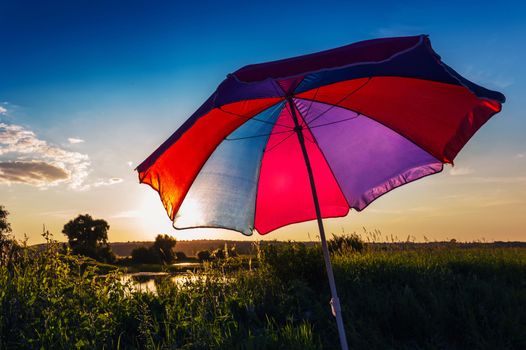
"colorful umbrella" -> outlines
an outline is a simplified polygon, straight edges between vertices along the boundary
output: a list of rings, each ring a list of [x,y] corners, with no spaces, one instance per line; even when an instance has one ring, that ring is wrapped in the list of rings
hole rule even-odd
[[[289,224],[317,219],[331,288],[333,311],[336,316],[342,348],[347,347],[341,314],[324,233],[322,218],[346,216],[350,208],[360,211],[377,198],[395,188],[415,180],[441,171],[444,163],[452,163],[456,155],[477,130],[493,115],[499,111],[505,99],[501,93],[486,89],[467,80],[441,61],[439,56],[432,50],[428,36],[417,36],[369,40],[318,53],[244,67],[229,75],[206,102],[164,143],[137,168],[140,182],[148,184],[157,191],[175,228],[213,227],[230,229],[249,235],[255,230],[262,235]]]

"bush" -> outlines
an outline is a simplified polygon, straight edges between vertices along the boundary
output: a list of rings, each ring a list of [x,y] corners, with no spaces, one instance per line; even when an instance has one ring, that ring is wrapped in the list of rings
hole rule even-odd
[[[283,281],[300,280],[307,282],[308,286],[313,286],[316,291],[324,289],[327,282],[322,251],[320,245],[308,246],[303,243],[297,243],[289,242],[289,244],[278,245],[272,244],[260,247],[260,259],[261,267],[269,271]]]
[[[173,263],[176,259],[176,257],[174,249],[177,243],[176,239],[170,236],[165,234],[166,235],[157,235],[153,245],[150,249],[152,249],[157,256],[159,257],[160,263],[169,264]]]
[[[226,258],[226,254],[224,249],[220,248],[216,249],[211,253],[211,258],[214,259],[224,259]]]
[[[11,233],[12,231],[10,223],[7,220],[9,213],[2,204],[1,206],[0,204],[0,239],[6,235]]]
[[[160,261],[159,257],[151,248],[143,247],[139,247],[132,250],[131,255],[132,260],[134,263],[147,264],[158,264]]]
[[[184,252],[180,251],[176,252],[175,251],[176,261],[180,262],[188,260],[188,258]]]
[[[0,204],[0,264],[10,265],[12,261],[16,258],[20,251],[20,246],[11,234],[12,232],[11,226],[7,219],[9,212]]]
[[[202,262],[211,260],[211,255],[210,251],[206,250],[202,250],[204,251],[199,251],[196,256],[197,256],[197,259]]]
[[[167,235],[158,235],[155,240],[152,246],[148,247],[139,247],[132,250],[132,261],[136,263],[151,264],[169,264],[173,263],[176,259],[176,254],[173,250],[176,244],[176,239]]]
[[[328,240],[328,248],[331,253],[335,253],[356,252],[362,252],[365,248],[365,244],[359,235],[355,233],[351,233],[353,234],[335,235],[334,233],[332,239]]]

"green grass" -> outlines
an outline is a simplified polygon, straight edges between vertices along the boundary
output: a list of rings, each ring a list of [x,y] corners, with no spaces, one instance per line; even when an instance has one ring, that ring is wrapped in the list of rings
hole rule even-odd
[[[131,285],[120,282],[118,269],[103,278],[97,277],[99,266],[89,265],[74,256],[62,255],[50,248],[38,253],[25,251],[13,264],[0,264],[0,348],[90,349],[94,348],[201,349],[332,349],[338,347],[338,337],[328,304],[330,298],[320,248],[291,243],[283,246],[265,246],[261,251],[257,263],[244,258],[206,264],[205,273],[179,287],[166,280],[157,284],[157,294],[136,292]],[[389,251],[365,249],[361,254],[351,250],[341,250],[332,258],[349,342],[352,349],[526,349],[526,249],[504,248],[459,249],[454,246]]]
[[[350,327],[351,342],[358,348],[380,348],[385,347],[402,348],[447,349],[526,349],[526,249],[460,249],[450,248],[422,251],[373,252],[360,255],[345,255],[335,257],[336,272],[341,286],[341,296],[345,301],[345,315]]]

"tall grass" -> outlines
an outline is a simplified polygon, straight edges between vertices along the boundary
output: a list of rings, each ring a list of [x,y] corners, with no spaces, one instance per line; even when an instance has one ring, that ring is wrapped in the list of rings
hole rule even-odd
[[[377,251],[361,254],[334,256],[334,263],[344,305],[351,341],[356,348],[477,349],[526,349],[526,249],[460,249],[451,247],[443,249],[400,251]]]
[[[285,288],[277,278],[265,275],[263,270],[256,272],[237,272],[227,276],[216,266],[198,278],[187,282],[179,287],[166,281],[157,286],[157,294],[139,292],[130,284],[122,283],[118,272],[111,273],[102,278],[97,275],[96,266],[86,267],[84,261],[74,256],[61,254],[51,245],[42,252],[25,251],[14,264],[0,266],[0,348],[22,349],[27,348],[51,349],[138,348],[159,349],[170,348],[193,349],[224,348],[269,349],[304,349],[319,348],[321,342],[314,335],[312,326],[306,321],[295,319],[288,313],[297,302],[295,297],[285,295]]]
[[[39,253],[25,249],[15,263],[0,265],[0,348],[89,349],[131,349],[332,349],[338,347],[338,337],[328,303],[330,298],[320,247],[292,243],[284,246],[265,246],[260,250],[258,269],[243,269],[247,262],[230,258],[220,263],[210,264],[205,272],[179,286],[170,283],[168,279],[157,284],[157,294],[136,291],[131,284],[122,283],[118,272],[112,272],[101,278],[94,267],[90,267],[77,257],[60,253],[51,246]],[[354,349],[526,349],[526,249],[458,249],[452,248],[386,251],[337,249],[332,257],[350,345]]]

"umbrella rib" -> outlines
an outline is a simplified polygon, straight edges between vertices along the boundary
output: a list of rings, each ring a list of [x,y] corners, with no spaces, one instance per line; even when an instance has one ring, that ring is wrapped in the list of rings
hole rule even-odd
[[[351,208],[351,206],[343,190],[341,185],[336,176],[325,154],[317,142],[314,133],[310,132],[311,135],[313,139],[313,143],[315,143],[317,147],[332,175],[334,180],[336,183],[348,207]],[[353,119],[358,117],[360,114],[355,117],[347,118],[346,120]],[[307,127],[309,131],[313,128],[307,125]],[[299,113],[301,117],[305,120],[305,119],[298,110]],[[338,122],[334,122],[331,124],[333,124]],[[305,137],[305,133],[301,133],[304,135]],[[323,126],[325,125],[321,125],[319,126]],[[329,124],[324,124],[326,125],[330,124],[328,123]],[[342,120],[340,121],[346,121]]]
[[[343,106],[333,105],[331,103],[331,106],[340,108],[348,110],[358,114],[356,117],[360,116],[360,115],[370,119],[380,124],[396,133],[410,142],[416,146],[429,154],[439,161],[441,161],[444,163],[441,156],[433,153],[429,150],[418,143],[412,137],[407,135],[396,128],[394,128],[386,123],[356,109]],[[329,104],[330,103],[321,102],[325,104]],[[310,100],[308,99],[302,98],[305,100]],[[309,128],[313,128],[310,125]]]
[[[294,130],[289,130],[285,131],[280,131],[263,134],[260,134],[242,137],[230,138],[225,138],[226,141],[232,141],[248,139],[261,137],[274,135],[277,134],[289,133],[293,131]]]
[[[306,136],[308,135],[304,133],[304,138],[308,141],[314,144],[316,144],[316,141],[313,139],[309,137],[311,136]]]
[[[269,152],[274,149],[281,144],[291,137],[291,136],[295,134],[295,131],[293,130],[290,131],[287,131],[291,133],[290,134],[276,144],[271,147],[271,148],[264,150],[264,154],[265,153]]]
[[[305,117],[305,120],[306,124],[310,127],[310,124],[317,120],[318,119],[332,109],[337,106],[352,95],[361,89],[366,85],[372,80],[372,77],[368,77],[367,81],[365,82],[360,86],[346,95],[344,97],[334,104],[331,104],[331,107],[324,111],[320,114],[308,122],[307,122]],[[307,99],[312,101],[311,105],[313,102],[314,104],[314,98],[312,99]]]
[[[218,109],[226,113],[239,117],[246,119],[246,121],[251,120],[252,120],[267,124],[276,125],[287,128],[291,130],[293,130],[293,128],[287,125],[283,125],[273,122],[271,122],[259,119],[254,117],[250,117],[239,114],[224,110],[221,105],[220,107],[219,105]]]
[[[362,115],[360,114],[358,114],[355,116],[340,120],[326,123],[325,124],[321,124],[313,126],[309,126],[309,130],[310,129],[321,127],[338,123],[343,122],[350,120],[352,120],[357,118]]]
[[[308,116],[311,108],[315,100],[321,86],[318,86],[318,87],[315,92],[312,100],[309,106],[305,115]],[[326,71],[325,70],[322,74],[322,77],[320,77],[320,80],[322,80],[324,75],[326,75]],[[304,120],[305,124],[307,124],[306,120]]]
[[[301,127],[303,127],[308,126],[308,125],[303,117],[299,111],[299,109],[298,109],[298,113],[302,116],[301,120],[298,121]],[[309,137],[305,134],[304,133],[304,138],[310,142],[313,143],[315,143],[315,141]],[[292,114],[293,112],[290,105],[288,105],[285,107],[289,110],[291,118],[292,118]],[[297,108],[298,108],[297,103],[293,101],[294,106]]]

